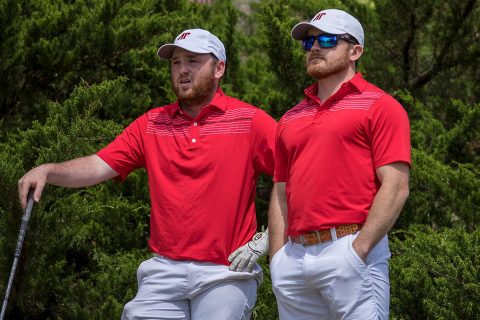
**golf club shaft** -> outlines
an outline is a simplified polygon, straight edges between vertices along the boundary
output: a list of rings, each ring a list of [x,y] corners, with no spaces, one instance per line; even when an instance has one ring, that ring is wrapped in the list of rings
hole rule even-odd
[[[33,190],[30,190],[27,199],[28,199],[26,208],[23,216],[21,225],[18,239],[15,251],[14,256],[12,267],[3,303],[2,308],[0,315],[0,320],[4,319],[9,297],[13,282],[18,262],[21,252],[28,224],[33,206]]]

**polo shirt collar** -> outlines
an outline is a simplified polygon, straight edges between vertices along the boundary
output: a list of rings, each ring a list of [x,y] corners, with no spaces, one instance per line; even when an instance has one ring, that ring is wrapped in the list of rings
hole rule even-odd
[[[204,106],[203,108],[209,107],[210,106],[215,108],[223,112],[226,112],[227,106],[227,97],[224,93],[220,87],[219,87],[210,103]],[[173,116],[177,114],[181,114],[181,110],[180,105],[178,99],[176,102],[167,106],[166,108],[168,112],[171,116]]]
[[[353,78],[345,83],[349,86],[350,90],[353,89],[361,93],[364,91],[367,84],[367,82],[362,76],[360,72],[357,72]],[[319,98],[318,97],[318,84],[316,81],[315,83],[311,85],[304,90],[305,95],[308,99],[320,102]]]
[[[361,93],[364,91],[367,84],[367,81],[364,79],[363,78],[361,73],[359,72],[358,71],[355,75],[349,82],[350,83]]]

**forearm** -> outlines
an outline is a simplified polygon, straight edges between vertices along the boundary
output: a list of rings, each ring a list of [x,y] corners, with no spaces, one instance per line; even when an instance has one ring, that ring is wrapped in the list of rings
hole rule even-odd
[[[408,183],[408,168],[404,167],[398,167],[394,170],[400,169],[399,171],[383,179],[383,182],[375,197],[371,207],[366,221],[354,242],[354,247],[357,252],[362,258],[366,258],[371,249],[386,235],[393,226],[399,215],[409,194]]]
[[[386,188],[380,189],[375,198],[366,221],[358,237],[357,236],[358,241],[363,242],[369,252],[392,227],[397,219],[408,195],[409,194],[402,190],[389,190]]]
[[[19,197],[22,207],[26,208],[27,195],[30,189],[34,189],[33,199],[37,202],[39,201],[44,187],[47,183],[67,187],[81,187],[90,186],[114,177],[118,175],[112,168],[96,155],[93,155],[75,159],[61,163],[51,163],[38,166],[26,173],[18,182]]]
[[[269,251],[271,258],[287,241],[286,231],[287,225],[287,209],[285,189],[285,183],[275,183],[272,192],[269,209],[268,218],[269,240],[270,244],[269,246],[270,250]]]
[[[94,185],[114,177],[118,174],[106,164],[102,159],[95,155],[91,155],[85,157],[73,159],[62,163],[53,163],[44,165],[47,173],[47,183],[59,186],[70,187],[84,187]]]

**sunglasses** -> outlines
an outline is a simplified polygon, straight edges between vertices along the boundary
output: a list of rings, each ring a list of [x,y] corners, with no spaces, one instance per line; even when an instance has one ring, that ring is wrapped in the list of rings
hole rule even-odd
[[[316,36],[309,36],[302,40],[303,49],[308,52],[313,46],[316,39],[320,47],[323,48],[332,48],[337,45],[339,38],[349,43],[358,44],[357,40],[348,34],[340,35],[325,34],[321,34]]]

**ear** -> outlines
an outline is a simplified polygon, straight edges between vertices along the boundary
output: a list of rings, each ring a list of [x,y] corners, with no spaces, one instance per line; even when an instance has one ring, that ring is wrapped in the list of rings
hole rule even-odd
[[[216,64],[215,68],[214,77],[217,79],[221,79],[223,77],[225,70],[225,62],[223,61],[218,61]]]
[[[353,45],[350,50],[350,59],[352,62],[355,61],[359,60],[363,52],[363,48],[359,45]]]

